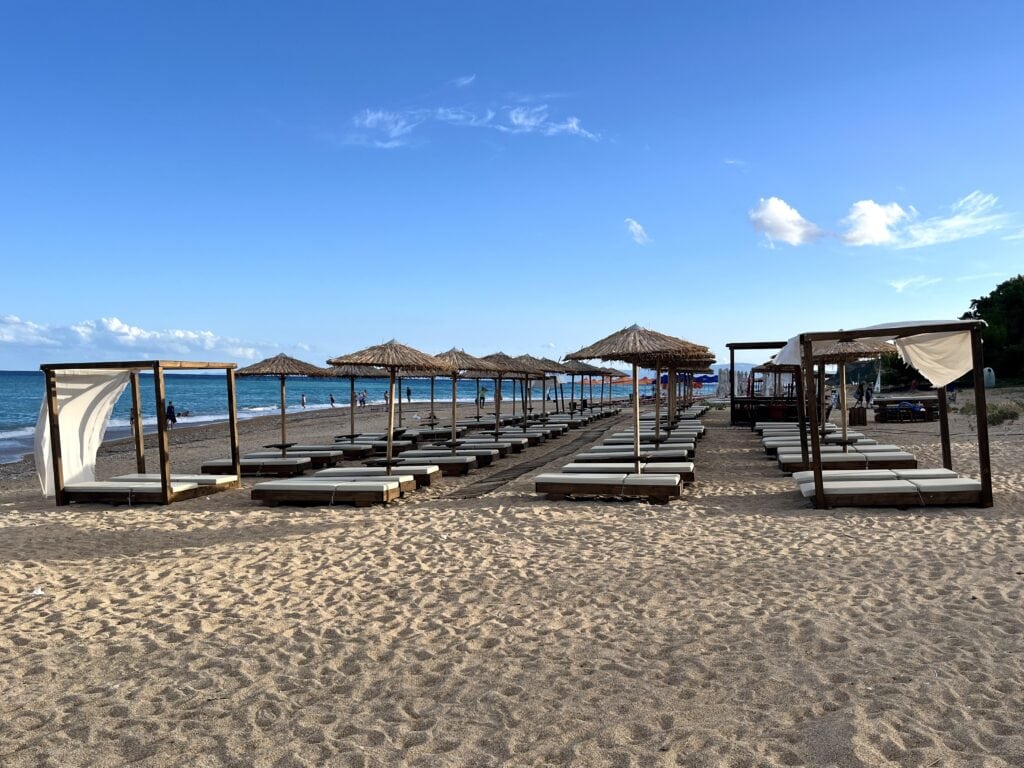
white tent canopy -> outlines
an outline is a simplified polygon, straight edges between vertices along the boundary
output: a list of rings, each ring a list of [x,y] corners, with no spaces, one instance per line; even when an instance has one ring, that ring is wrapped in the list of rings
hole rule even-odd
[[[891,323],[841,331],[843,335],[851,339],[868,338],[888,340],[894,342],[894,349],[904,361],[915,368],[930,381],[933,387],[940,388],[957,379],[972,369],[971,328],[978,324],[977,320],[961,321],[926,321]],[[801,365],[801,334],[790,338],[787,343],[773,358],[774,363],[784,365]],[[824,347],[829,341],[812,342],[812,355],[816,347]],[[942,327],[938,332],[921,332],[929,326]]]

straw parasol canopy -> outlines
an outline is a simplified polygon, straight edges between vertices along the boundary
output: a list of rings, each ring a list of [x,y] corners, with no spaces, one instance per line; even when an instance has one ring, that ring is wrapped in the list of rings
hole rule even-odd
[[[321,377],[326,375],[324,369],[289,356],[282,353],[234,371],[236,376],[278,376],[280,381],[281,440],[280,445],[282,455],[286,455],[287,449],[286,420],[286,390],[285,377],[290,376]]]
[[[501,390],[503,377],[512,378],[521,378],[529,373],[529,367],[506,354],[499,351],[482,357],[496,371],[495,382],[495,441],[498,440],[501,427],[500,420],[500,410],[502,397]],[[515,402],[513,398],[513,410]]]
[[[398,369],[417,371],[438,371],[449,372],[453,369],[449,364],[435,357],[400,343],[393,339],[386,343],[369,347],[353,353],[329,359],[328,365],[365,365],[387,368],[389,376],[387,447],[386,456],[386,471],[390,475],[392,465],[395,392],[395,378]]]
[[[655,366],[678,361],[682,358],[709,354],[708,348],[683,339],[633,325],[610,335],[590,345],[565,356],[568,360],[602,359],[606,361],[617,360],[631,363],[633,384],[634,470],[640,474],[639,437],[639,413],[638,366]]]
[[[356,401],[355,378],[383,378],[388,374],[383,369],[371,366],[357,365],[343,365],[335,366],[331,365],[326,370],[329,376],[341,378],[348,378],[350,382],[350,432],[347,436],[353,444],[356,436],[355,429],[355,419]]]
[[[469,354],[460,348],[454,348],[435,356],[451,366],[452,390],[452,414],[451,425],[452,433],[451,442],[453,455],[455,453],[457,444],[457,406],[456,395],[458,378],[473,378],[465,373],[482,372],[491,365],[488,361]],[[479,408],[479,401],[477,397],[477,408]]]

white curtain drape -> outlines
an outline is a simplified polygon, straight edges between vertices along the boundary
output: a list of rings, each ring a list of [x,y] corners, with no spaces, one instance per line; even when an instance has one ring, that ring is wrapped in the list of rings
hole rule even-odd
[[[128,384],[129,371],[103,369],[91,370],[68,369],[56,372],[56,385],[64,484],[94,480],[96,456],[114,405]],[[44,496],[55,496],[48,408],[44,394],[35,433],[35,457],[36,471]]]

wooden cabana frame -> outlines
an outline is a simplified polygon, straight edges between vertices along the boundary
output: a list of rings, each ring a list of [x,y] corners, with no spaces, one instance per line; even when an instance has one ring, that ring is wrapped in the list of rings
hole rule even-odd
[[[786,345],[787,341],[760,341],[758,342],[734,342],[726,345],[730,352],[729,374],[730,378],[729,388],[730,406],[730,425],[747,424],[748,420],[739,418],[740,412],[749,412],[750,398],[737,398],[735,391],[735,354],[737,350],[776,350],[781,349]],[[748,424],[752,426],[756,419],[752,414]],[[798,376],[797,399],[800,403],[799,381]]]
[[[157,439],[159,454],[160,493],[158,499],[146,496],[144,500],[165,504],[222,490],[240,487],[241,472],[236,401],[235,374],[236,364],[186,361],[149,360],[76,363],[44,364],[40,366],[45,378],[45,394],[49,423],[56,505],[64,506],[74,501],[121,501],[116,490],[107,495],[93,493],[77,495],[64,484],[57,389],[57,376],[61,371],[76,370],[129,371],[132,400],[132,428],[136,454],[136,466],[139,473],[146,472],[141,409],[140,371],[151,371],[153,375],[157,416]],[[225,370],[227,382],[227,402],[231,456],[236,482],[200,487],[176,493],[172,489],[165,394],[164,371]]]
[[[974,386],[981,489],[974,500],[977,507],[989,508],[993,505],[990,449],[987,418],[987,405],[983,372],[982,330],[984,321],[952,321],[948,323],[931,323],[916,325],[893,325],[843,331],[801,333],[798,338],[801,352],[801,364],[803,383],[804,410],[809,422],[809,429],[805,431],[810,443],[809,467],[814,473],[814,506],[819,509],[828,507],[823,487],[821,441],[819,431],[819,412],[814,401],[815,393],[813,346],[814,342],[845,341],[867,338],[903,339],[919,335],[969,331],[972,355],[972,375]],[[944,468],[953,469],[948,419],[948,405],[944,386],[937,389],[941,447]]]

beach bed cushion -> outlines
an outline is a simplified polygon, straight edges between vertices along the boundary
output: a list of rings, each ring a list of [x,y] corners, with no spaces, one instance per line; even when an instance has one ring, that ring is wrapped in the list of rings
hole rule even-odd
[[[585,463],[602,462],[631,462],[634,458],[632,451],[589,451],[577,454],[572,461]],[[642,449],[639,455],[641,461],[664,461],[668,462],[677,461],[686,461],[692,457],[691,451],[681,450],[661,450],[655,451]]]
[[[823,470],[822,475],[823,481],[869,481],[899,479],[896,475],[894,470],[884,469],[847,469],[845,470]],[[814,470],[805,470],[792,473],[792,478],[797,485],[801,485],[805,483],[814,481]]]
[[[405,473],[400,468],[393,468],[393,474],[377,476],[369,474],[370,468],[364,468],[366,474],[354,476],[321,476],[316,474],[302,479],[312,482],[329,482],[327,483],[394,481],[399,483],[399,487],[402,495],[415,491],[417,487],[416,479],[413,475]]]
[[[239,481],[238,476],[231,474],[220,474],[216,475],[206,474],[187,474],[171,473],[171,483],[194,483],[198,485],[225,485]],[[159,473],[135,473],[122,475],[111,478],[111,480],[117,482],[137,483],[162,482]]]
[[[684,482],[689,483],[694,481],[694,462],[641,462],[640,466],[642,474],[678,474]],[[560,472],[576,474],[632,473],[634,467],[633,463],[616,462],[612,463],[571,463],[561,467]]]
[[[480,467],[489,466],[501,456],[497,449],[477,448],[457,448],[453,455],[451,449],[441,448],[443,449],[417,449],[406,453],[406,458],[411,460],[420,459],[428,459],[433,463],[435,458],[466,457],[475,458]]]
[[[899,493],[904,494],[917,494],[917,488],[911,481],[892,479],[891,480],[831,481],[823,483],[823,491],[826,496],[854,494],[864,496]],[[801,494],[805,497],[815,496],[815,487],[813,482],[801,484]]]
[[[315,473],[314,477],[344,478],[353,477],[385,478],[394,475],[387,475],[387,467],[347,467],[321,470]],[[394,474],[409,475],[414,478],[418,486],[430,486],[434,480],[439,478],[441,474],[440,468],[436,465],[427,464],[419,465],[403,463],[399,468],[393,468]]]
[[[243,475],[273,475],[287,477],[298,475],[311,468],[312,461],[307,457],[278,457],[262,459],[241,459],[241,469]],[[227,474],[233,472],[233,465],[231,459],[215,459],[204,462],[201,466],[201,474]]]
[[[682,482],[678,474],[652,475],[613,473],[568,474],[560,473],[539,474],[535,479],[535,492],[547,494],[551,498],[562,498],[566,496],[588,495],[609,496],[635,496],[662,503],[679,496]]]
[[[300,478],[296,479],[277,480],[258,483],[251,490],[251,499],[272,505],[282,503],[296,504],[311,503],[329,505],[345,503],[361,506],[388,502],[398,498],[401,492],[399,482],[392,480],[367,480],[356,482],[331,482],[325,478],[321,479]]]
[[[286,455],[282,457],[281,451],[262,451],[248,452],[243,455],[242,459],[293,458],[300,458],[304,457],[310,459],[310,466],[315,469],[335,466],[346,457],[344,452],[339,450],[305,451],[289,449]]]
[[[450,476],[466,474],[479,466],[476,456],[453,456],[449,455],[430,457],[430,464],[439,467],[443,475]],[[405,464],[420,465],[424,463],[422,459],[410,458],[393,459],[393,467],[403,468]],[[381,466],[386,463],[386,459],[372,459],[364,462],[366,466]]]
[[[163,503],[161,482],[129,482],[109,481],[84,481],[65,485],[64,492],[67,501],[72,502],[125,504],[146,503]],[[216,490],[218,486],[184,482],[172,482],[170,490],[173,496],[190,497],[208,494]]]

